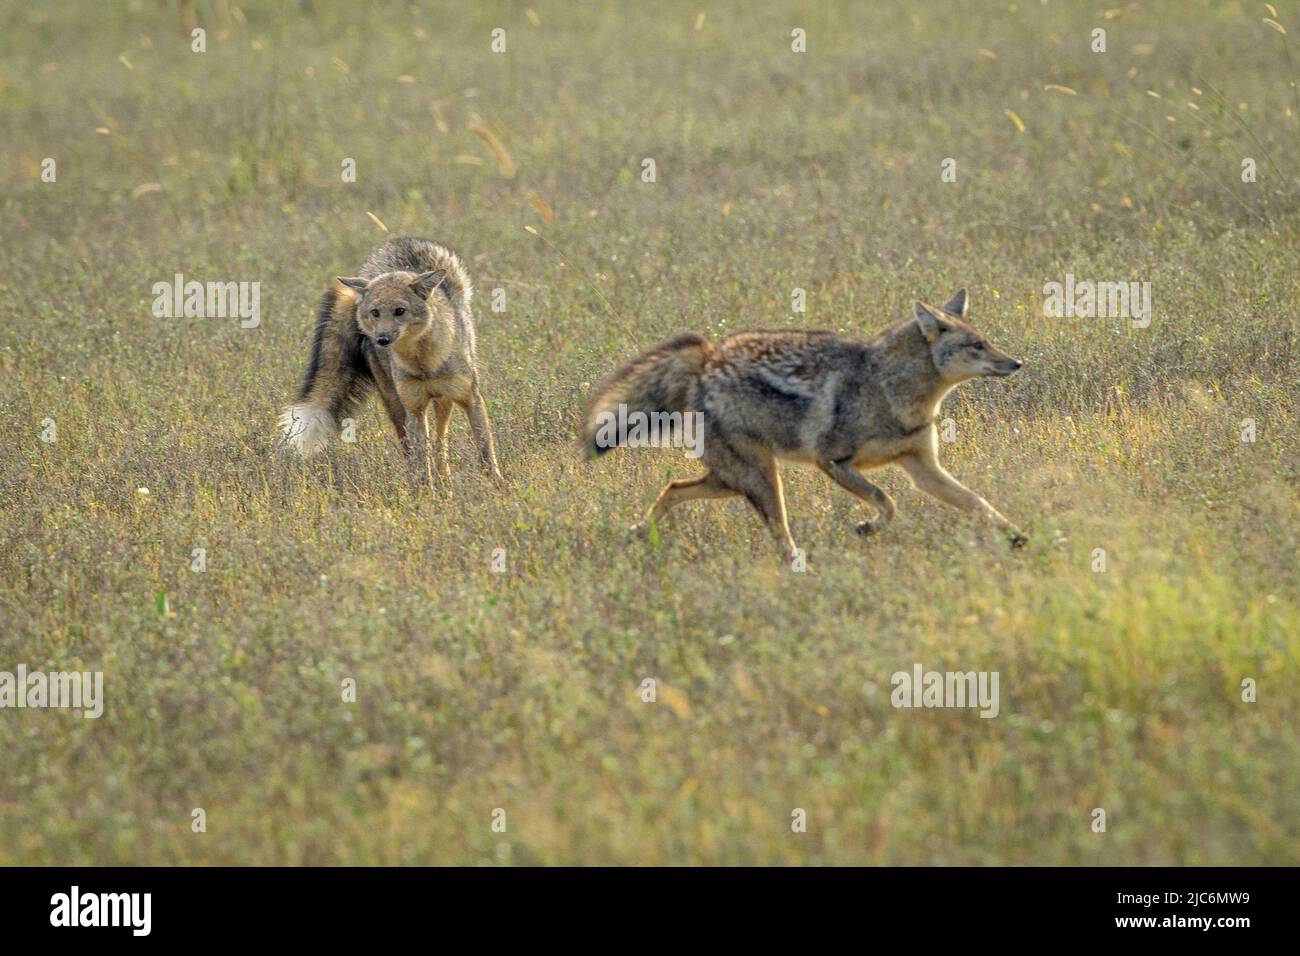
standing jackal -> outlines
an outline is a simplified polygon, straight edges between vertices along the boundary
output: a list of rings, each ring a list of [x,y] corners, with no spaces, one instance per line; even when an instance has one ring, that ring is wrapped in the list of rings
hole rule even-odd
[[[338,285],[326,291],[320,301],[311,361],[294,405],[286,409],[279,420],[287,442],[306,456],[321,451],[336,434],[343,419],[355,413],[373,389],[377,392],[419,480],[432,481],[434,469],[442,479],[451,476],[445,437],[454,404],[467,414],[483,466],[496,483],[502,482],[486,407],[479,386],[475,330],[470,304],[473,293],[471,281],[458,256],[451,249],[426,239],[395,236],[376,249],[365,263],[358,278],[337,278]],[[436,425],[431,437],[426,413],[432,403]],[[431,470],[428,449],[432,437],[433,463]]]
[[[936,422],[939,405],[952,388],[975,377],[1011,375],[1023,364],[995,348],[966,320],[968,294],[962,288],[941,310],[918,301],[914,316],[863,342],[815,331],[742,332],[714,344],[696,334],[683,334],[631,360],[598,389],[588,409],[583,436],[590,457],[627,442],[609,438],[612,415],[626,421],[629,409],[647,415],[666,412],[702,413],[704,475],[669,482],[647,513],[645,523],[659,519],[673,506],[692,499],[743,496],[753,505],[789,558],[796,550],[788,525],[777,459],[814,464],[840,486],[875,507],[878,516],[857,526],[863,535],[881,530],[895,513],[894,500],[861,472],[891,464],[902,466],[917,487],[951,506],[978,512],[1009,533],[1013,548],[1025,545],[1027,538],[984,499],[961,484],[939,465]]]

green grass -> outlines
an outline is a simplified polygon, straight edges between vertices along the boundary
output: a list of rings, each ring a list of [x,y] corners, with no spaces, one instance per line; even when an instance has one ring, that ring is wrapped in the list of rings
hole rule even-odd
[[[521,5],[335,4],[236,7],[227,28],[200,2],[209,51],[195,55],[173,6],[7,5],[0,14],[0,428],[0,669],[103,669],[107,710],[97,722],[59,711],[0,710],[0,863],[1281,864],[1300,863],[1300,675],[1297,204],[1294,3],[1278,3],[1284,38],[1256,3],[1142,3],[1109,18],[1084,4],[702,5],[618,5],[535,4],[537,27]],[[756,518],[738,501],[684,505],[649,543],[625,534],[665,480],[694,470],[677,452],[629,451],[586,466],[574,435],[585,390],[632,353],[675,333],[795,325],[866,334],[968,284],[974,322],[1027,366],[1011,380],[966,385],[944,407],[958,427],[944,464],[1032,535],[1025,553],[884,473],[901,514],[881,537],[856,538],[861,505],[814,472],[787,470],[786,494],[807,572],[781,566]],[[462,250],[477,281],[484,382],[510,487],[498,493],[476,472],[463,418],[454,422],[451,494],[411,491],[376,407],[361,415],[358,442],[308,464],[278,454],[273,423],[306,364],[315,299],[335,274],[352,274],[381,235],[367,211],[398,233],[431,234]],[[1000,672],[1001,716],[892,708],[890,675],[912,667]],[[1043,317],[1043,285],[1065,276],[1153,283],[1154,323]],[[263,321],[153,318],[151,285],[178,272],[202,281],[261,281]],[[519,168],[511,180],[467,124],[477,113]],[[790,315],[792,288],[808,290],[808,313]],[[644,678],[661,681],[656,704],[636,696]],[[808,30],[808,53],[789,51],[794,26]],[[507,53],[488,51],[493,27],[507,29]],[[533,191],[556,210],[549,225],[529,202]],[[1106,54],[1088,49],[1096,26],[1108,30]],[[57,159],[57,183],[40,182],[44,157]],[[1246,156],[1258,160],[1258,183],[1240,181]],[[358,182],[340,182],[343,158],[357,160]],[[656,159],[658,182],[641,182],[642,158]],[[940,182],[945,157],[957,159],[958,182]],[[194,807],[207,811],[207,833],[190,832]],[[807,833],[791,833],[792,809],[807,811]]]

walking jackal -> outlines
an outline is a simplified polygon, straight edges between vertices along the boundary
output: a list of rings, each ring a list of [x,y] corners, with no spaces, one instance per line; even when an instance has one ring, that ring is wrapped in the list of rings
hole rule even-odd
[[[659,519],[673,506],[692,499],[743,496],[754,506],[789,559],[795,555],[777,463],[779,459],[813,464],[845,489],[876,508],[876,517],[857,526],[863,535],[881,530],[895,513],[894,500],[862,473],[889,464],[901,466],[919,489],[954,507],[981,513],[1008,533],[1013,547],[1023,546],[1028,539],[984,499],[961,484],[939,464],[936,422],[940,403],[954,387],[972,378],[1013,374],[1023,363],[996,349],[966,320],[968,297],[964,288],[940,309],[918,301],[914,316],[864,342],[816,331],[743,332],[713,344],[698,334],[683,334],[631,360],[596,391],[588,410],[582,438],[591,458],[627,441],[609,437],[613,415],[625,422],[630,411],[650,415],[700,413],[703,475],[669,482],[647,513],[645,523]]]
[[[311,360],[295,403],[284,411],[280,420],[285,440],[305,456],[321,451],[337,434],[342,421],[357,411],[372,390],[376,391],[419,481],[451,476],[445,439],[453,405],[466,412],[483,467],[499,485],[501,478],[485,402],[480,391],[470,278],[457,255],[451,249],[426,239],[396,236],[374,251],[356,278],[342,278],[321,297]],[[427,411],[433,405],[435,426],[431,437]]]

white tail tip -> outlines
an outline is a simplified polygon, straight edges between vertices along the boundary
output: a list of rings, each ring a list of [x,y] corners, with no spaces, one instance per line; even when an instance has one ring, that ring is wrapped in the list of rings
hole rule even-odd
[[[337,426],[332,416],[327,410],[304,404],[288,406],[282,413],[279,419],[279,425],[283,433],[283,440],[305,457],[309,457],[323,450],[337,434]]]

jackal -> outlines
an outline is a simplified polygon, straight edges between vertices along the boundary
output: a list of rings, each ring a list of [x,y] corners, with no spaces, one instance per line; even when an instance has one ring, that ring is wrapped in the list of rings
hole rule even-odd
[[[958,384],[977,377],[1011,375],[1023,364],[995,348],[966,319],[969,298],[963,288],[940,309],[919,301],[912,317],[863,342],[819,331],[741,332],[713,344],[699,334],[683,334],[631,360],[597,390],[589,406],[582,435],[589,458],[622,444],[603,427],[615,413],[701,412],[704,474],[668,483],[636,529],[661,518],[672,506],[695,499],[744,496],[758,512],[789,559],[797,553],[788,525],[778,459],[813,464],[839,485],[876,508],[876,516],[856,526],[863,535],[880,531],[895,514],[894,500],[862,473],[891,464],[901,466],[919,489],[950,505],[980,513],[1009,534],[1012,547],[1023,547],[1028,538],[985,500],[952,477],[938,462],[937,410],[946,395]]]
[[[470,306],[473,293],[471,281],[457,254],[447,247],[423,238],[394,237],[373,251],[358,277],[342,278],[321,297],[310,364],[295,403],[283,411],[280,421],[285,440],[305,456],[321,451],[337,433],[342,420],[355,413],[373,389],[378,396],[420,481],[451,476],[445,440],[453,406],[459,406],[467,415],[483,466],[498,485],[502,481],[486,406],[480,390],[474,321]],[[432,403],[436,427],[430,436],[427,411]],[[429,444],[434,452],[430,468]]]

